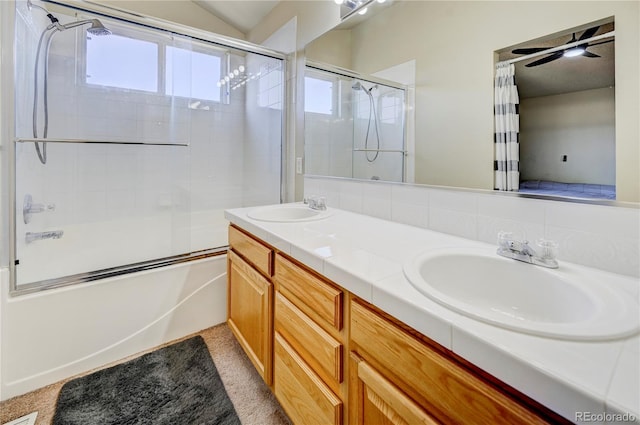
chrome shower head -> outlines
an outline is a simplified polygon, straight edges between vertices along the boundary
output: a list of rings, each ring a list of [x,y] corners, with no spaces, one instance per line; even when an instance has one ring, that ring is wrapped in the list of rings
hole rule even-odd
[[[83,25],[88,24],[92,24],[87,30],[90,34],[98,36],[106,35],[110,35],[111,31],[107,28],[97,19],[89,19],[87,20],[77,21],[62,25],[57,29],[65,30],[77,27]]]
[[[93,35],[98,36],[103,36],[110,35],[112,32],[102,24],[102,22],[97,19],[92,19],[92,25],[87,30],[87,32]]]
[[[357,81],[352,85],[352,89],[355,90],[366,90],[363,86],[359,81]]]

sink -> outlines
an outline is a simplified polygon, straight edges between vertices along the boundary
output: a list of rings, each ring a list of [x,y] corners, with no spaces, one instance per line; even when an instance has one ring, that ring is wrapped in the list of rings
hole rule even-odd
[[[331,215],[331,211],[329,209],[325,210],[314,210],[304,204],[283,204],[279,205],[273,205],[254,209],[248,212],[248,217],[255,220],[273,222],[300,222],[318,220],[324,219]]]
[[[500,257],[490,248],[454,248],[429,250],[404,263],[404,273],[411,284],[424,295],[450,309],[469,317],[501,327],[534,335],[573,340],[603,340],[620,338],[634,334],[640,327],[638,303],[629,294],[597,280],[575,267],[567,267],[552,270]]]

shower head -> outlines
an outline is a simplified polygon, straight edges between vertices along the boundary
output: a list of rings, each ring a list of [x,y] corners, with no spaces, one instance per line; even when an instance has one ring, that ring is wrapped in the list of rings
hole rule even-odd
[[[87,32],[93,35],[98,36],[103,36],[110,35],[112,32],[102,24],[102,22],[97,19],[92,19],[92,25],[87,30]]]
[[[107,28],[97,19],[89,19],[87,20],[77,21],[69,23],[62,25],[57,28],[61,31],[77,27],[83,25],[88,24],[92,24],[87,30],[90,34],[98,36],[106,35],[110,35],[111,31]]]
[[[352,89],[358,91],[362,90],[370,94],[373,89],[378,87],[377,83],[370,88],[368,90],[360,81],[356,81],[352,86]]]

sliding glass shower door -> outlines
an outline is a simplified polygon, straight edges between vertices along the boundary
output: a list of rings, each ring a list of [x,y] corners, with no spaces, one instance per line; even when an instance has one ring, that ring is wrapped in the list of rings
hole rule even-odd
[[[283,58],[276,53],[252,52],[158,28],[140,25],[116,16],[111,17],[59,6],[53,11],[62,29],[52,28],[44,12],[17,1],[15,19],[15,138],[14,142],[15,198],[13,289],[17,291],[87,280],[210,253],[228,244],[223,209],[280,202],[284,71]],[[105,30],[97,31],[96,18]]]

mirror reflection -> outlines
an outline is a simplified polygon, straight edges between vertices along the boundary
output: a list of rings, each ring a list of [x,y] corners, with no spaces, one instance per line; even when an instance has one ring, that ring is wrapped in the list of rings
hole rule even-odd
[[[305,46],[307,61],[334,65],[362,76],[371,76],[407,64],[411,74],[403,81],[385,76],[406,87],[407,114],[405,133],[405,181],[425,184],[490,190],[495,189],[494,166],[495,155],[494,148],[493,85],[496,62],[527,56],[512,52],[518,49],[544,49],[586,39],[613,31],[613,17],[593,22],[594,9],[586,2],[577,14],[568,12],[574,9],[563,2],[543,8],[513,3],[471,2],[460,3],[400,1],[356,24],[344,23]],[[623,151],[633,153],[638,149],[630,121],[616,122],[621,107],[637,108],[637,100],[625,95],[616,100],[614,41],[612,37],[588,44],[585,54],[570,58],[558,53],[516,63],[516,79],[520,93],[520,188],[523,192],[530,186],[544,187],[549,184],[557,191],[549,191],[544,195],[599,199],[635,200],[637,188],[630,165],[619,159]],[[348,176],[344,174],[332,174],[331,166],[309,163],[322,161],[309,155],[314,150],[305,148],[306,174]],[[624,13],[613,9],[625,7],[619,4],[597,11],[611,16]],[[523,16],[528,16],[527,20],[540,18],[541,26],[524,25]],[[560,193],[571,186],[576,188],[581,185],[583,193]],[[550,14],[559,15],[560,19],[552,24],[542,18]],[[630,62],[625,56],[620,59],[622,66],[629,69]],[[505,19],[509,21],[508,30],[499,29]],[[540,62],[537,66],[525,66],[534,61]],[[370,179],[374,174],[357,177]],[[620,197],[621,186],[626,194]],[[327,153],[329,160],[337,160]]]
[[[305,70],[305,144],[306,170],[308,174],[390,181],[405,181],[405,89],[388,83],[370,81],[343,74],[338,70],[322,69],[322,65],[312,66],[308,64]]]

